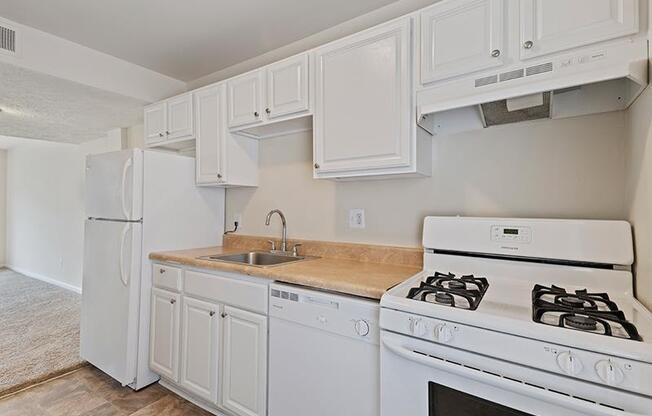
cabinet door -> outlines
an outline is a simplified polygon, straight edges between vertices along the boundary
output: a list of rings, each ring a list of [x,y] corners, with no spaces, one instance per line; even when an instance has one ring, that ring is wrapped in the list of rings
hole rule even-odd
[[[150,331],[150,368],[155,372],[164,377],[176,382],[178,381],[179,336],[180,300],[180,295],[160,289],[154,288],[152,291],[152,297]]]
[[[168,129],[167,131],[168,139],[177,139],[187,137],[192,137],[194,133],[193,106],[192,97],[192,93],[188,93],[177,97],[172,98],[167,101],[167,113]]]
[[[506,7],[504,0],[463,0],[437,4],[421,12],[421,80],[422,84],[502,65],[506,51],[504,41]]]
[[[521,58],[526,59],[637,33],[639,29],[639,0],[520,0]]]
[[[223,166],[225,165],[224,138],[225,131],[224,126],[225,114],[224,85],[219,85],[195,92],[196,138],[196,183],[201,184],[207,184],[218,183],[224,180]]]
[[[262,416],[266,415],[267,367],[267,317],[227,306],[223,309],[225,313],[224,326],[223,370],[222,395],[222,405],[228,410],[239,416]]]
[[[317,175],[322,172],[341,172],[409,166],[411,162],[412,115],[411,72],[411,40],[412,18],[405,18],[332,43],[315,51],[316,71],[316,96],[314,122],[314,145],[315,171]]]
[[[255,71],[255,72],[232,79],[227,82],[228,98],[228,126],[232,128],[239,126],[256,123],[262,120],[261,108],[262,106],[262,77],[263,71]]]
[[[181,363],[180,384],[189,391],[206,400],[212,402],[217,402],[218,359],[219,341],[219,306],[191,298],[185,296],[183,303],[181,349]]]
[[[308,84],[308,54],[299,56],[268,66],[266,70],[267,106],[265,110],[267,118],[271,119],[295,113],[306,111],[309,109]]]
[[[166,138],[167,124],[167,116],[166,105],[166,102],[156,103],[144,108],[144,122],[145,138],[146,144],[148,144],[162,141]]]

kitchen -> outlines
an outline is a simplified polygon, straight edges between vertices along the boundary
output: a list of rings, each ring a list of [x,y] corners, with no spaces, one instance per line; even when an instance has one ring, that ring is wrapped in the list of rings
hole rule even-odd
[[[449,0],[435,3],[386,6],[348,25],[347,37],[327,32],[296,47],[188,83],[185,93],[172,94],[144,107],[141,149],[94,155],[87,158],[87,230],[82,298],[82,358],[140,394],[161,376],[160,385],[211,413],[228,415],[379,414],[449,415],[488,414],[644,415],[649,413],[650,314],[642,305],[650,305],[649,258],[649,119],[647,2],[623,0],[585,3],[483,0]],[[125,303],[113,334],[104,330],[103,313],[116,298]],[[91,232],[112,219],[117,221],[115,232]],[[560,311],[534,312],[560,304]]]

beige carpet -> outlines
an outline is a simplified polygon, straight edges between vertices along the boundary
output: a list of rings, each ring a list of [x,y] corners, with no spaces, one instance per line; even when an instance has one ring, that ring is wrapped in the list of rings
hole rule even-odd
[[[0,397],[57,375],[67,372],[84,364],[79,355],[79,334],[81,299],[80,295],[3,268],[0,271]]]

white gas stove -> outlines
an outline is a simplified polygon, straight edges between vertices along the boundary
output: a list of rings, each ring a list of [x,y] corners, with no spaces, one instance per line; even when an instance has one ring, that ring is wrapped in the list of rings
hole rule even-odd
[[[633,296],[633,278],[630,270],[633,259],[631,228],[627,222],[595,221],[427,217],[424,224],[424,271],[390,290],[381,300],[381,415],[442,416],[480,415],[489,416],[525,415],[610,416],[652,415],[652,315]]]

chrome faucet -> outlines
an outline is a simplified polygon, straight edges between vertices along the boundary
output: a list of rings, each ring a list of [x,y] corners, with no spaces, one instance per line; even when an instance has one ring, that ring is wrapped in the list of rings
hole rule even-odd
[[[265,225],[269,226],[272,215],[275,213],[279,215],[281,219],[282,223],[282,238],[281,242],[280,251],[287,252],[287,228],[286,219],[283,213],[279,209],[274,209],[268,213],[266,218]]]

